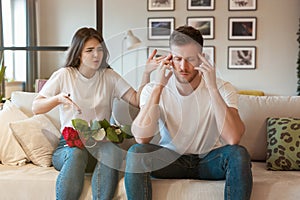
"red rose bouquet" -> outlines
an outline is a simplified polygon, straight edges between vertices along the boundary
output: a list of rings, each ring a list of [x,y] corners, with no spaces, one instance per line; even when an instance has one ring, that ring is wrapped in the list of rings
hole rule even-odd
[[[79,136],[78,131],[77,132],[74,128],[70,127],[65,127],[62,132],[62,134],[64,138],[66,141],[66,142],[69,147],[75,147],[75,146],[81,149],[85,148],[84,147],[84,145]]]

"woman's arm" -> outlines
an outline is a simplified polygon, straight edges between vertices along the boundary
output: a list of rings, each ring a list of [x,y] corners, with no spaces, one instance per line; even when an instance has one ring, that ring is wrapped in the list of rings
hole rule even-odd
[[[122,99],[134,106],[136,107],[140,107],[139,106],[140,97],[142,90],[146,84],[150,82],[150,76],[153,70],[154,71],[159,65],[159,63],[167,56],[163,56],[156,58],[155,57],[157,50],[155,49],[149,57],[146,63],[145,69],[142,78],[142,80],[139,87],[137,91],[136,91],[132,88],[131,88],[123,95]]]
[[[34,114],[42,114],[47,112],[51,110],[55,107],[61,104],[72,105],[77,109],[77,111],[81,112],[80,108],[72,101],[69,94],[61,93],[52,97],[45,97],[39,94],[33,101],[32,110]]]
[[[174,72],[170,71],[166,74],[166,70],[170,68],[170,60],[171,56],[170,55],[164,59],[161,63],[158,69],[158,76],[156,80],[156,85],[152,89],[152,91],[147,100],[145,104],[141,109],[137,117],[133,122],[132,127],[132,132],[135,138],[138,143],[149,143],[152,139],[158,129],[158,122],[160,115],[160,109],[159,104],[162,92],[165,86]]]

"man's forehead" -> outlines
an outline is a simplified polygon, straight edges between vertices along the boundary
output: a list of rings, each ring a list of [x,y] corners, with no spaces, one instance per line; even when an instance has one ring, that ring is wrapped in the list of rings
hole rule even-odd
[[[174,45],[170,47],[171,53],[173,56],[182,57],[190,57],[197,56],[199,52],[199,49],[196,45],[192,46],[185,45],[183,46],[178,46]]]

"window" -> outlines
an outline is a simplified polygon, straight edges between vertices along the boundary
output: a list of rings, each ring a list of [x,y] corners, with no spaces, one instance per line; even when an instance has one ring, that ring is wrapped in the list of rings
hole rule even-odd
[[[0,58],[4,53],[4,60],[6,68],[6,78],[9,80],[19,81],[24,82],[25,91],[35,91],[35,80],[39,78],[46,78],[44,74],[52,74],[47,65],[59,66],[56,64],[64,54],[67,49],[67,46],[60,46],[56,45],[50,47],[48,43],[45,44],[49,46],[39,46],[41,40],[39,27],[41,28],[38,23],[41,16],[37,16],[40,12],[42,3],[44,4],[47,0],[0,0]],[[96,8],[97,18],[97,29],[102,32],[102,0],[95,0],[96,6],[92,6],[92,8]],[[61,8],[61,0],[56,0],[55,4],[51,4],[51,8],[55,10],[55,5],[58,4],[57,10],[65,12],[65,10]],[[78,22],[70,17],[70,27],[79,26]],[[69,6],[68,2],[72,2],[72,0],[62,0],[63,4],[65,7]],[[86,9],[90,9],[91,7],[87,5]],[[83,8],[77,6],[79,10]]]
[[[26,45],[26,0],[1,0],[2,6],[2,11],[1,9],[2,17],[3,43],[3,47],[25,47]],[[6,77],[9,81],[11,80],[22,81],[26,82],[26,51],[21,51],[5,50],[4,53],[5,62],[5,66],[7,66],[6,73]]]

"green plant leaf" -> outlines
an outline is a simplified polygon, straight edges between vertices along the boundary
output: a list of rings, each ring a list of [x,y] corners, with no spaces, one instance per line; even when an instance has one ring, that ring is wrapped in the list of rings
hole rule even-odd
[[[122,125],[124,126],[120,126],[122,127],[120,128],[122,132],[122,137],[126,139],[134,138],[133,137],[131,130],[131,126],[129,125]]]
[[[101,120],[103,121],[99,121],[100,124],[103,129],[104,127],[105,131],[109,126],[110,128],[110,123],[105,119]]]
[[[78,131],[83,132],[81,133],[89,132],[90,130],[89,124],[84,120],[80,119],[72,119],[72,124],[74,128]]]
[[[111,141],[112,142],[116,142],[116,143],[120,142],[119,138],[115,131],[112,127],[108,127],[106,130],[106,132],[107,136],[106,134],[107,139]]]

